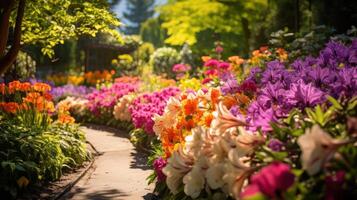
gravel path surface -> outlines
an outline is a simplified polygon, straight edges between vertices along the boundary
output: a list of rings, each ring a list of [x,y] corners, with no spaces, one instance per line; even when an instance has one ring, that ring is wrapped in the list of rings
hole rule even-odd
[[[65,195],[62,199],[82,200],[87,199],[105,200],[109,199],[122,200],[130,200],[149,199],[149,193],[153,190],[152,186],[147,186],[146,177],[152,172],[146,165],[146,156],[137,152],[136,151],[128,139],[124,137],[126,133],[122,133],[110,130],[108,131],[99,130],[83,127],[83,129],[86,133],[87,138],[100,153],[101,155],[96,158],[92,169],[73,187],[69,193]]]

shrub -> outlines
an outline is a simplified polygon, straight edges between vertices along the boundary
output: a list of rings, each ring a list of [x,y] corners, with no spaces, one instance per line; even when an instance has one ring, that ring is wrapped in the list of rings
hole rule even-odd
[[[173,65],[180,63],[180,56],[178,52],[175,49],[167,47],[163,47],[156,50],[151,57],[150,61],[153,66],[153,69],[156,74],[165,74],[169,77],[173,79],[174,75],[172,72],[172,69]]]

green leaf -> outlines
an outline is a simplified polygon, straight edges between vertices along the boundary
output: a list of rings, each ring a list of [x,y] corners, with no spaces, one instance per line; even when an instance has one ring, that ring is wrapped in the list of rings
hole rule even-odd
[[[334,98],[331,96],[327,96],[327,98],[332,104],[336,109],[341,110],[343,109],[342,105]]]

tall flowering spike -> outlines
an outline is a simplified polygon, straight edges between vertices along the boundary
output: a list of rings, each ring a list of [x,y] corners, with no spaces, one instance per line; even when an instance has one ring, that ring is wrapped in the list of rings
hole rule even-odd
[[[338,140],[334,139],[317,125],[314,125],[311,129],[307,129],[304,135],[300,136],[298,139],[298,143],[302,151],[301,160],[303,168],[311,175],[318,173],[325,163],[329,161],[333,156],[338,148],[342,145],[346,143],[346,141]]]
[[[240,126],[245,126],[247,125],[245,121],[244,120],[234,116],[235,115],[232,115],[230,111],[224,106],[222,102],[220,102],[218,108],[216,112],[214,113],[215,117],[211,124],[212,132],[215,135],[220,135],[224,133],[227,129]]]

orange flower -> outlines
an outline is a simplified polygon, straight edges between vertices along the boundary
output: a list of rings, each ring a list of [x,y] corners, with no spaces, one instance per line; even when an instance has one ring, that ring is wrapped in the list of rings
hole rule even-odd
[[[240,65],[244,63],[244,59],[243,59],[238,56],[232,56],[228,58],[229,61],[234,64],[239,66]]]
[[[281,61],[287,60],[288,56],[288,54],[283,48],[279,48],[275,51],[278,53],[280,60]]]
[[[202,56],[201,58],[203,62],[206,62],[212,58],[209,56]]]
[[[61,114],[60,116],[59,114],[58,121],[60,123],[65,124],[74,123],[75,121],[75,119],[69,115],[65,114]]]
[[[237,103],[236,97],[235,99],[233,96],[225,96],[223,99],[223,103],[229,110],[233,105],[237,105],[238,101]]]
[[[47,84],[38,82],[33,85],[33,89],[38,92],[43,92],[43,93],[47,92],[51,90],[51,87]]]
[[[50,93],[46,93],[42,95],[44,96],[44,98],[48,101],[52,101],[52,95]]]
[[[185,115],[191,115],[195,113],[198,108],[198,99],[186,99],[182,101],[183,109]]]
[[[9,93],[11,94],[18,90],[21,84],[20,81],[13,81],[8,84],[9,86]]]
[[[205,126],[208,127],[210,127],[211,123],[213,119],[213,114],[208,112],[207,111],[204,115],[203,121]]]
[[[212,89],[211,92],[211,101],[213,108],[214,110],[215,108],[215,106],[218,102],[220,94],[220,91],[217,89]]]
[[[28,82],[24,82],[26,83],[21,83],[19,86],[18,90],[20,91],[27,92],[31,89],[31,84]]]
[[[260,46],[260,51],[263,52],[267,51],[268,50],[268,46],[262,46],[261,48]]]
[[[29,94],[28,92],[25,98],[23,98],[23,100],[26,104],[27,103],[31,103],[35,104],[41,96],[40,93],[36,92],[30,92]]]
[[[2,103],[0,104],[1,108],[2,109],[6,112],[9,113],[15,113],[19,110],[19,106],[18,103],[14,102],[10,102],[6,103]]]

